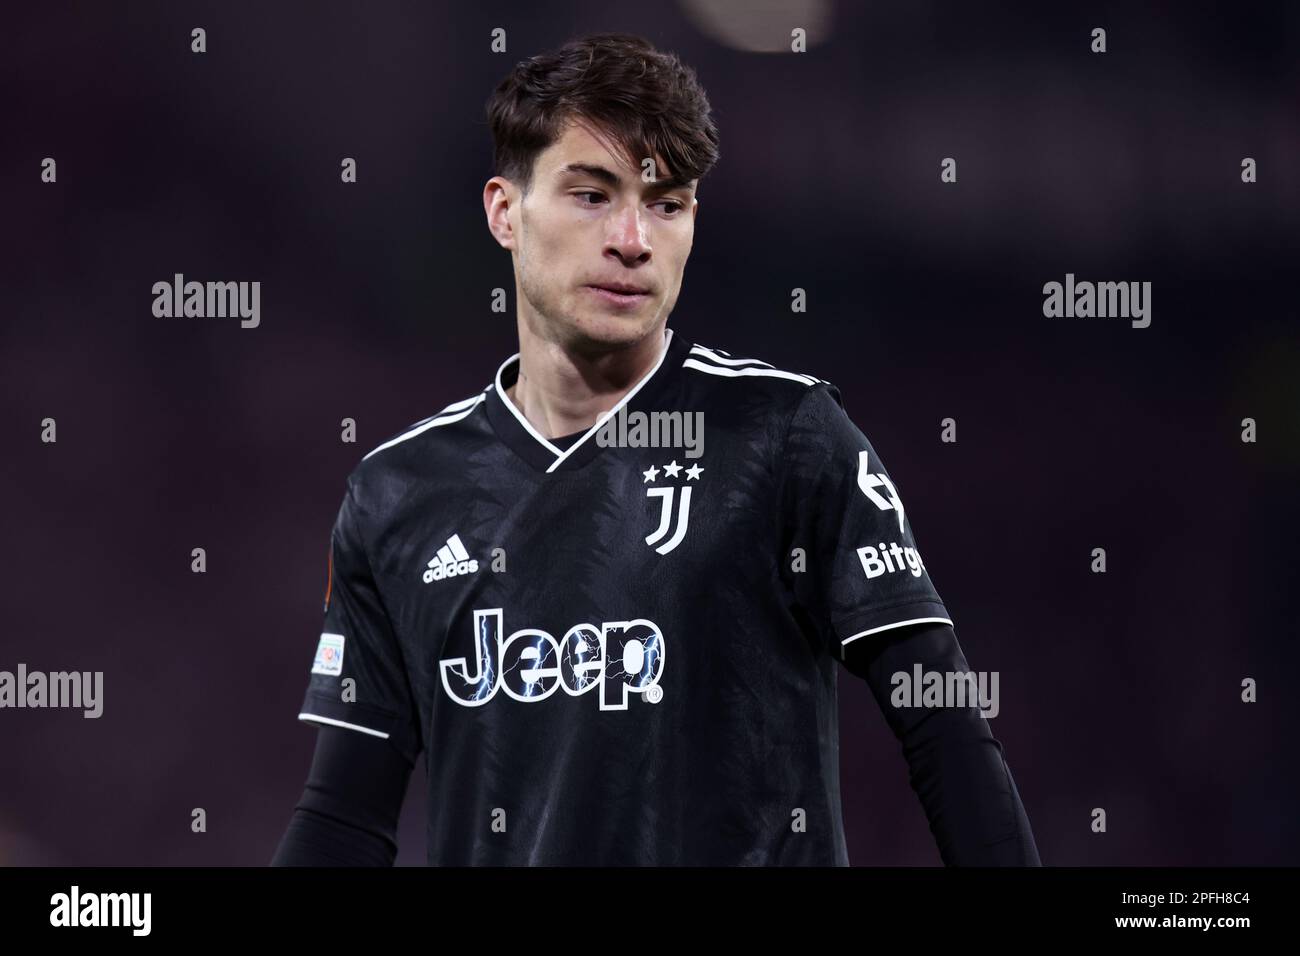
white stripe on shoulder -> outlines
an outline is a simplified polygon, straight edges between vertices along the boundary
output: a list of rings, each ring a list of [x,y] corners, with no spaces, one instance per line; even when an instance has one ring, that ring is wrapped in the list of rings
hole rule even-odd
[[[690,349],[690,353],[710,359],[716,363],[727,366],[733,366],[755,365],[770,368],[774,368],[770,364],[756,359],[737,359],[729,357],[730,353],[708,348],[700,345],[695,345]]]
[[[413,426],[407,431],[380,445],[364,456],[363,461],[378,452],[415,437],[429,429],[459,421],[469,416],[486,398],[486,390],[476,396],[454,403],[435,415]]]
[[[806,384],[824,383],[820,378],[804,373],[794,373],[777,369],[769,363],[757,359],[733,358],[726,352],[696,344],[690,350],[690,354],[697,357],[684,361],[683,366],[726,377],[753,375],[763,375],[800,381]]]
[[[693,358],[688,358],[682,364],[682,368],[690,368],[713,375],[725,377],[751,377],[749,376],[780,378],[799,382],[809,386],[816,384],[816,380],[809,376],[768,368],[748,366],[739,368],[728,368],[706,364]]]

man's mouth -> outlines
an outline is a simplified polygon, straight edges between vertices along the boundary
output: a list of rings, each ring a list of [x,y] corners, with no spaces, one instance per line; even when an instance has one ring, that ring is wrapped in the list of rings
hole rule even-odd
[[[601,284],[591,284],[584,287],[602,300],[613,305],[626,307],[638,304],[648,297],[649,291],[643,287],[622,283],[603,283]]]
[[[597,283],[591,284],[591,287],[605,290],[621,294],[648,294],[648,289],[632,284],[616,282],[609,283]]]

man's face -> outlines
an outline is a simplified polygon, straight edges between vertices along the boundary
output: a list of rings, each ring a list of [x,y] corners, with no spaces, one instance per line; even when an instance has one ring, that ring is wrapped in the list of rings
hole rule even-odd
[[[520,297],[520,313],[533,335],[583,351],[603,352],[638,342],[662,326],[675,305],[693,242],[696,182],[674,182],[659,156],[650,182],[589,125],[570,122],[559,139],[536,157],[531,190],[523,197],[513,183],[495,176],[483,194],[491,228],[501,245],[511,250]],[[620,286],[634,290],[630,295],[608,290]]]

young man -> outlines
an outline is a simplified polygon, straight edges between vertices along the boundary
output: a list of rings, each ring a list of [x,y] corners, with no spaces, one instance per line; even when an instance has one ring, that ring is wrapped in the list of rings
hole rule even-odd
[[[515,264],[519,348],[482,392],[447,407],[371,450],[352,472],[334,530],[325,622],[300,719],[321,726],[308,785],[273,862],[282,865],[393,863],[397,818],[412,765],[422,750],[428,767],[428,862],[435,865],[482,864],[847,864],[840,803],[836,683],[839,666],[868,680],[904,751],[943,859],[950,864],[1038,864],[1033,838],[1001,750],[977,707],[894,707],[892,674],[968,671],[946,610],[921,560],[903,504],[876,451],[844,413],[837,390],[822,380],[691,343],[668,323],[692,246],[699,181],[717,160],[719,139],[693,72],[636,37],[599,34],[518,64],[488,102],[497,171],[483,190],[488,227]]]

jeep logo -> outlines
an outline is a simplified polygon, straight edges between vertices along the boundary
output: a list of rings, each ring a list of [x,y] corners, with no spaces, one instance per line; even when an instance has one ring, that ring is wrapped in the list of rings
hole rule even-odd
[[[466,657],[439,660],[442,685],[453,701],[473,708],[488,703],[501,688],[510,698],[524,703],[543,700],[559,689],[572,696],[584,695],[599,684],[599,710],[627,710],[629,693],[644,694],[650,703],[661,699],[658,683],[663,671],[665,655],[664,636],[653,622],[643,619],[604,623],[599,627],[586,623],[573,625],[559,641],[543,630],[526,628],[504,636],[503,611],[499,608],[473,611],[476,659],[472,674]]]

